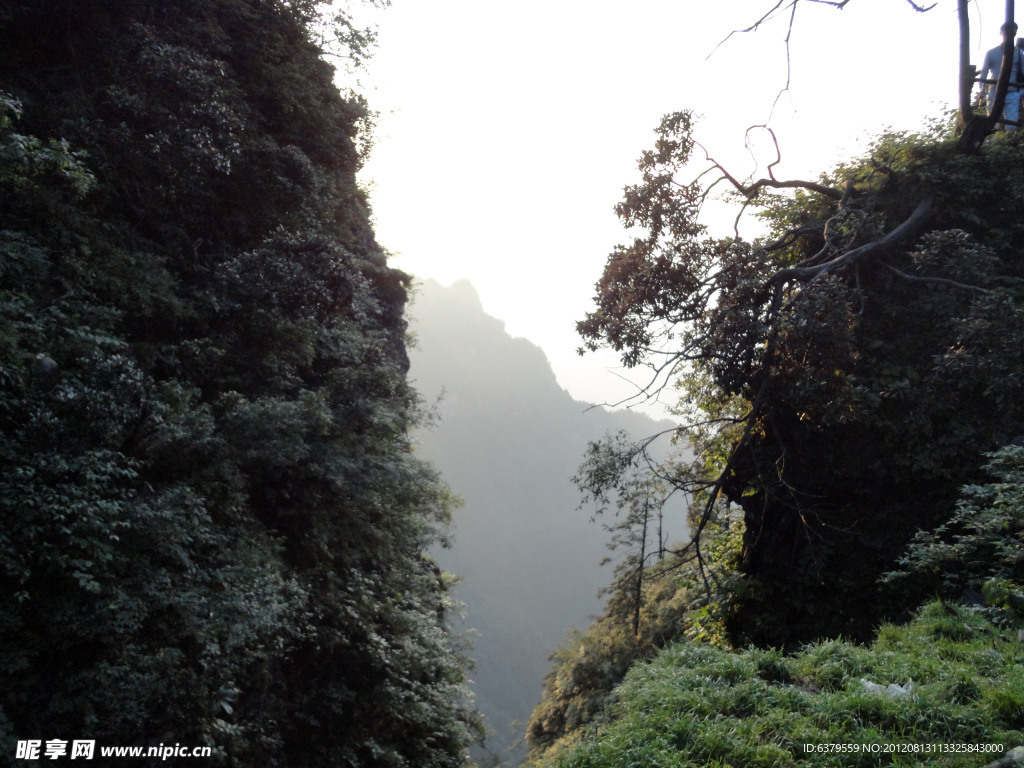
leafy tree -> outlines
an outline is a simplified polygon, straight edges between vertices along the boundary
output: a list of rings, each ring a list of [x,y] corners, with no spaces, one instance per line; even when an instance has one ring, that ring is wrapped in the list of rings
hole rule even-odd
[[[630,566],[621,590],[613,593],[603,614],[584,631],[571,630],[551,656],[552,670],[545,676],[543,700],[535,707],[526,730],[534,759],[561,743],[570,742],[582,731],[611,719],[617,700],[617,688],[633,666],[657,656],[662,649],[683,638],[720,647],[729,645],[719,607],[729,593],[740,588],[734,576],[742,538],[740,526],[734,523],[716,533],[706,551],[706,565],[715,575],[714,600],[707,600],[705,577],[692,561],[669,555],[640,572]],[[634,591],[638,576],[642,576],[640,595]]]
[[[582,508],[592,501],[596,503],[595,517],[608,515],[610,505],[614,502],[617,522],[604,524],[606,530],[612,534],[608,547],[611,551],[626,550],[626,556],[615,565],[613,584],[602,594],[613,594],[608,610],[629,621],[633,635],[640,635],[640,622],[648,560],[662,559],[665,551],[663,532],[663,509],[671,492],[660,481],[656,474],[656,462],[645,449],[637,453],[623,449],[629,444],[627,434],[621,431],[604,442],[591,443],[588,460],[574,479],[583,494]],[[611,562],[613,558],[607,557],[601,565]],[[623,461],[629,462],[630,466],[622,466]]]
[[[639,236],[613,253],[597,286],[596,309],[578,326],[588,348],[612,347],[627,365],[650,365],[657,384],[675,379],[687,395],[678,411],[729,446],[709,474],[704,450],[689,467],[660,470],[683,489],[704,494],[704,504],[694,521],[693,552],[722,495],[743,508],[747,528],[742,569],[754,588],[736,603],[732,628],[737,637],[789,646],[827,633],[866,637],[877,619],[915,605],[909,596],[879,595],[873,585],[918,527],[935,525],[949,516],[960,485],[977,472],[982,456],[1020,431],[1021,312],[1017,287],[1021,272],[1013,244],[1021,229],[1011,213],[1020,195],[1013,181],[1022,170],[1017,137],[992,142],[979,156],[965,156],[940,125],[925,136],[890,135],[879,140],[865,160],[804,184],[792,197],[766,194],[767,184],[746,186],[743,205],[757,203],[773,234],[760,243],[710,237],[697,218],[708,187],[684,179],[699,150],[689,112],[664,119],[654,149],[642,155],[643,182],[628,189],[617,213]]]
[[[357,59],[370,41],[342,10],[332,17],[319,3],[263,0],[176,0],[155,5],[99,0],[86,4],[12,2],[0,9],[0,621],[0,750],[13,754],[13,738],[94,737],[101,744],[211,744],[230,765],[460,765],[478,725],[464,689],[465,651],[447,629],[449,581],[423,551],[443,536],[452,497],[435,472],[412,455],[407,431],[417,418],[417,398],[406,381],[404,304],[409,277],[388,267],[369,226],[365,195],[354,182],[368,110],[360,98],[340,96],[319,40],[332,25]]]

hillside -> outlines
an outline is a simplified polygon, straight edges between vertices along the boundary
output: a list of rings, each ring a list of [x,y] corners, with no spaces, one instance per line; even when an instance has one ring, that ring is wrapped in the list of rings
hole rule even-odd
[[[366,197],[356,182],[369,114],[362,99],[338,92],[331,63],[358,61],[368,39],[344,12],[314,3],[237,0],[59,3],[22,0],[0,4],[0,680],[0,761],[89,739],[98,763],[114,744],[148,751],[172,744],[201,751],[210,766],[462,766],[478,722],[465,697],[463,659],[447,628],[448,587],[426,550],[444,533],[449,493],[433,470],[413,456],[408,434],[417,419],[404,344],[408,276],[390,267],[370,228]],[[167,765],[159,751],[138,765]]]
[[[837,766],[847,767],[885,765],[977,768],[1012,755],[1015,766],[1024,755],[1024,674],[1015,633],[972,612],[931,602],[908,626],[884,626],[870,648],[839,640],[815,643],[790,656],[762,648],[733,653],[696,643],[680,643],[667,648],[650,664],[635,665],[618,691],[612,721],[553,748],[534,765],[538,768],[618,768],[624,765],[660,766],[664,768]]]
[[[410,378],[428,402],[437,401],[438,423],[417,433],[418,455],[431,461],[466,504],[454,512],[454,546],[435,555],[444,568],[463,579],[455,592],[466,605],[465,625],[476,630],[475,645],[476,668],[471,674],[478,704],[494,732],[487,747],[500,755],[523,734],[525,724],[540,695],[548,657],[571,624],[584,628],[603,606],[596,593],[611,580],[610,567],[600,567],[609,537],[587,509],[578,509],[580,494],[571,482],[588,442],[620,429],[642,436],[667,427],[631,410],[611,412],[576,401],[559,386],[542,351],[527,340],[508,336],[501,321],[486,314],[473,287],[463,280],[447,287],[429,279],[419,288],[410,311],[416,342],[410,353]],[[679,512],[677,534],[681,534],[683,515]]]

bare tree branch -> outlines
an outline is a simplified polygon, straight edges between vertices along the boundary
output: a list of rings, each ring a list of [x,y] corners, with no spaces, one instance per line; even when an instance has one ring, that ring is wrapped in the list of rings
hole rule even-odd
[[[727,35],[724,39],[720,41],[708,55],[705,60],[709,59],[718,49],[734,35],[746,33],[757,30],[760,26],[771,18],[780,7],[784,5],[785,0],[778,0],[774,6],[752,25],[744,29],[734,30]],[[793,0],[793,6],[800,0]]]
[[[785,85],[779,91],[773,104],[772,110],[784,93],[790,89],[791,77],[791,57],[790,44],[794,26],[796,10],[801,0],[776,0],[776,2],[752,24],[745,28],[732,31],[715,46],[705,59],[710,59],[712,55],[734,35],[757,31],[763,24],[775,17],[784,6],[790,10],[789,19],[784,43],[786,54],[786,66],[787,72]],[[842,10],[851,0],[805,0],[812,3],[830,6]],[[938,3],[933,3],[927,7],[920,5],[912,0],[905,0],[915,11],[923,13],[931,10],[936,7]]]
[[[833,199],[839,200],[844,195],[842,191],[819,183],[803,180],[776,180],[770,171],[770,177],[760,179],[746,186],[739,181],[723,166],[718,161],[711,157],[706,147],[695,140],[694,144],[704,151],[706,160],[712,164],[712,168],[717,169],[722,176],[715,184],[723,179],[727,181],[739,192],[748,199],[754,199],[762,188],[801,188],[813,191]],[[770,170],[780,160],[776,160],[769,166]],[[774,140],[774,133],[769,130]],[[778,145],[776,140],[776,148],[778,151]]]
[[[772,105],[772,113],[784,93],[789,91],[792,79],[791,58],[791,40],[798,0],[794,0],[792,4],[786,37],[784,41],[786,56],[786,80],[783,88],[778,91]]]

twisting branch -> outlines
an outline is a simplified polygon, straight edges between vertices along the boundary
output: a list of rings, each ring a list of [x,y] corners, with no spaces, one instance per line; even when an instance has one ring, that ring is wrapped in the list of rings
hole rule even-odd
[[[794,244],[800,237],[808,235],[816,235],[824,240],[824,232],[816,227],[804,226],[788,230],[777,240],[761,247],[760,250],[765,253],[769,253],[786,248]]]
[[[779,180],[774,177],[772,169],[781,159],[777,159],[769,167],[769,177],[759,179],[751,184],[745,185],[738,180],[720,163],[711,156],[707,149],[701,143],[694,141],[694,145],[698,147],[704,152],[706,161],[711,163],[711,168],[716,170],[722,175],[705,192],[709,191],[713,186],[723,179],[727,181],[739,192],[749,200],[754,199],[763,188],[789,189],[801,188],[816,192],[832,199],[839,200],[844,196],[842,191],[819,183],[805,180]],[[778,145],[774,132],[768,129],[775,141],[775,145],[778,153]],[[711,169],[702,172],[702,176]]]
[[[781,285],[790,281],[807,282],[839,269],[849,266],[872,256],[889,250],[898,243],[919,233],[929,217],[934,201],[934,196],[930,195],[922,199],[907,219],[883,238],[857,247],[823,263],[810,266],[786,268],[775,273],[768,281],[768,285]]]

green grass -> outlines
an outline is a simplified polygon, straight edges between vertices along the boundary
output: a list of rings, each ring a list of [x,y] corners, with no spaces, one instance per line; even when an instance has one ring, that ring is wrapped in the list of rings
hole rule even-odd
[[[537,768],[667,768],[821,766],[985,766],[1024,741],[1024,656],[1015,630],[1000,628],[975,613],[934,603],[924,607],[916,620],[905,626],[883,626],[871,648],[832,640],[811,646],[790,657],[771,650],[723,651],[691,642],[666,648],[651,663],[634,666],[618,691],[613,719],[585,733],[566,738],[535,761]],[[861,678],[883,685],[913,681],[913,694],[900,698],[866,690]],[[1004,752],[939,751],[987,744],[998,745]],[[836,754],[815,751],[842,744],[860,750]],[[891,744],[905,750],[934,750],[893,754]]]

